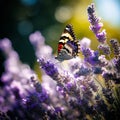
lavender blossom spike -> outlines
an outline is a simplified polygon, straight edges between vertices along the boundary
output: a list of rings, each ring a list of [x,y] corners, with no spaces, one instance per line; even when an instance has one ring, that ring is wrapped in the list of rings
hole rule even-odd
[[[90,28],[93,32],[97,38],[99,42],[103,44],[104,43],[106,42],[106,34],[105,30],[101,31],[99,30],[103,27],[103,23],[100,22],[100,18],[97,17],[95,13],[95,8],[94,4],[90,4],[92,5],[88,6],[87,12],[88,10],[88,19],[91,25],[90,24]]]
[[[55,66],[54,64],[49,61],[45,61],[44,59],[38,59],[38,61],[42,69],[45,69],[43,70],[47,73],[46,74],[55,79],[59,76],[58,70]]]
[[[89,19],[88,19],[91,24],[94,25],[98,24],[100,19],[97,18],[95,14],[95,8],[94,4],[89,5],[91,6],[88,6],[87,12],[88,10],[88,15]]]
[[[105,43],[106,39],[106,33],[104,29],[103,31],[96,34],[96,36],[97,38],[100,43]]]
[[[110,42],[114,51],[115,58],[116,57],[120,57],[120,46],[118,41],[114,39],[110,40]]]
[[[103,50],[102,51],[104,54],[109,55],[110,53],[110,49],[109,45],[105,44],[100,44],[98,47],[99,50]]]
[[[98,60],[99,55],[98,51],[93,51],[88,48],[86,49],[83,48],[82,53],[84,56],[84,60],[92,65],[96,65],[100,63],[99,58]]]

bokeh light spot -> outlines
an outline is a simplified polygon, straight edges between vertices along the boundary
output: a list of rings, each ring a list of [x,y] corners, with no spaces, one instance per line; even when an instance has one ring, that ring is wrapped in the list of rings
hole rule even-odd
[[[70,19],[72,15],[72,9],[70,7],[66,6],[62,6],[62,7],[57,8],[55,14],[55,16],[56,20],[62,23],[63,23]]]
[[[36,4],[38,0],[21,0],[22,4],[28,6],[35,5]]]
[[[33,28],[33,26],[31,22],[24,20],[26,21],[21,21],[18,25],[18,32],[22,35],[28,35],[32,32]]]

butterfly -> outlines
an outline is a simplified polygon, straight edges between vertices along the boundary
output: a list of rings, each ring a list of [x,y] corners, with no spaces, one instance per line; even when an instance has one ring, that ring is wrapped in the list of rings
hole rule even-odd
[[[77,56],[78,56],[78,55],[80,51],[80,44],[78,42],[80,41],[76,40],[76,38],[73,31],[72,25],[69,24],[67,25],[66,26],[63,33],[61,35],[58,45],[58,54],[56,58],[56,59],[60,61],[69,60]]]

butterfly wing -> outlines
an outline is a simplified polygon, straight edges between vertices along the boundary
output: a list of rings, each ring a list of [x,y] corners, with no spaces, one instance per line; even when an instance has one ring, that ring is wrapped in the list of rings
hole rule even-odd
[[[63,33],[62,34],[59,41],[58,46],[58,56],[55,58],[58,59],[60,61],[72,59],[73,57],[77,56],[79,47],[78,42],[76,39],[75,35],[74,34],[72,26],[68,24],[67,26],[66,24],[66,26]]]

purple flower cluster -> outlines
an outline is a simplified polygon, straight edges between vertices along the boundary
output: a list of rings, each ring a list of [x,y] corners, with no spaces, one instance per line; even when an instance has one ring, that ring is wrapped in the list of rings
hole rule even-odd
[[[103,51],[104,54],[109,55],[110,54],[110,50],[109,46],[106,42],[106,34],[105,30],[100,31],[102,30],[101,29],[103,25],[100,21],[100,18],[97,17],[95,13],[95,11],[94,4],[90,4],[92,5],[88,6],[88,10],[87,8],[88,14],[88,19],[91,25],[90,24],[90,28],[93,32],[98,40],[100,44],[98,47],[99,49]]]
[[[90,26],[90,30],[92,30],[95,34],[99,42],[104,43],[106,40],[106,34],[105,30],[104,30],[100,32],[101,27],[102,29],[103,24],[99,22],[100,20],[100,18],[97,18],[95,12],[94,4],[90,4],[92,5],[88,6],[88,10],[87,8],[88,14],[88,19],[91,24]]]
[[[103,25],[100,21],[100,18],[96,17],[95,11],[94,4],[92,4],[87,8],[88,14],[88,19],[90,23],[90,28],[93,32],[100,43],[98,51],[95,51],[90,48],[90,40],[87,38],[83,38],[80,42],[80,50],[83,55],[83,58],[77,57],[70,60],[64,61],[62,63],[58,62],[52,54],[52,48],[45,44],[45,39],[39,31],[32,33],[29,37],[29,39],[34,48],[36,57],[38,61],[40,68],[42,82],[40,82],[34,70],[31,69],[28,65],[21,62],[17,53],[12,47],[10,40],[6,38],[0,41],[0,49],[4,54],[6,58],[4,64],[5,70],[0,79],[0,120],[71,120],[118,120],[120,116],[120,60],[120,47],[119,42],[115,39],[110,40],[112,48],[110,51],[110,47],[107,43],[105,30],[100,31]],[[105,55],[109,55],[113,50],[114,57],[108,60]],[[102,50],[104,54],[100,54],[99,50]]]

